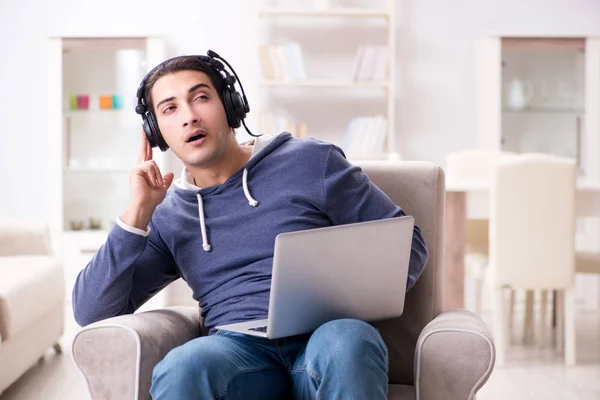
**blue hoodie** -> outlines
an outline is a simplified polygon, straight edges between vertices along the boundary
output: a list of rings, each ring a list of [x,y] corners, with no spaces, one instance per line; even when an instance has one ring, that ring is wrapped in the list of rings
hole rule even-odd
[[[351,165],[339,147],[313,139],[297,139],[285,132],[267,140],[259,138],[253,155],[247,163],[222,184],[199,189],[187,182],[185,176],[170,189],[162,203],[154,211],[147,234],[134,233],[120,222],[113,226],[105,243],[84,270],[78,275],[73,291],[73,306],[76,321],[82,326],[114,316],[132,313],[167,285],[180,277],[188,283],[202,311],[206,326],[212,334],[216,325],[267,318],[275,238],[279,233],[402,216],[406,214],[366,177],[359,167]],[[410,289],[421,273],[427,260],[426,245],[419,228],[415,224],[407,285]]]

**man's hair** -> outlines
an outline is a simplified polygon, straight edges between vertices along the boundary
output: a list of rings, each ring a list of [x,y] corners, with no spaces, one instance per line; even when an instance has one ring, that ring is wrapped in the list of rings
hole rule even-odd
[[[223,102],[223,96],[222,91],[225,83],[221,74],[208,64],[195,56],[182,56],[171,60],[159,67],[149,76],[144,85],[144,99],[147,109],[151,111],[154,115],[153,101],[151,92],[154,85],[158,79],[168,74],[186,70],[195,70],[207,74],[212,84],[216,90],[222,102]]]

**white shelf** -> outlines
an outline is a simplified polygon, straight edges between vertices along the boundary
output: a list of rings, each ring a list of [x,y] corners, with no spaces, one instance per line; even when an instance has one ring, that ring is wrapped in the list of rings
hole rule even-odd
[[[91,229],[84,229],[80,230],[64,230],[64,237],[70,240],[82,239],[86,239],[97,240],[97,239],[104,240],[108,236],[109,230],[107,229],[99,229],[95,230]]]
[[[299,16],[306,17],[342,17],[375,18],[389,18],[390,14],[388,10],[384,9],[352,8],[333,8],[327,9],[297,8],[267,8],[259,11],[259,16],[266,17],[276,17],[280,16],[295,17]]]
[[[265,86],[280,87],[351,87],[374,88],[381,88],[386,89],[390,86],[388,81],[361,81],[339,80],[330,80],[324,79],[322,80],[314,79],[308,80],[293,80],[287,81],[265,80],[261,81],[261,84]]]
[[[386,153],[381,153],[371,154],[367,153],[363,154],[359,153],[350,153],[346,154],[346,158],[351,161],[384,161],[389,160],[394,158],[390,154]]]
[[[78,252],[91,253],[95,253],[107,239],[109,232],[105,227],[104,229],[94,230],[87,229],[78,231],[74,230],[64,230],[62,236],[66,246]]]
[[[97,114],[113,114],[121,112],[135,112],[133,111],[122,108],[120,109],[73,109],[63,110],[63,115],[68,116],[76,115]]]
[[[130,171],[125,168],[64,168],[63,171],[66,174],[89,174],[89,173],[93,174],[100,173],[98,174],[121,173],[127,173]]]
[[[503,108],[502,112],[506,114],[584,114],[586,109],[580,108],[570,108],[548,107],[528,107],[521,110],[515,110],[507,108]]]

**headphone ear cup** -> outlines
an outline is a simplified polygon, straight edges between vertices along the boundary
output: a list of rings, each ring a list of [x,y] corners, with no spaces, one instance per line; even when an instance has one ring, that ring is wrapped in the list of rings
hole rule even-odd
[[[151,112],[147,112],[144,119],[143,126],[144,132],[145,132],[151,147],[159,147],[162,152],[166,151],[169,147],[164,139],[161,134],[154,116]]]
[[[234,129],[241,127],[241,119],[237,116],[235,108],[234,99],[232,95],[231,89],[227,88],[223,92],[223,103],[228,123],[229,126]]]
[[[231,98],[234,111],[234,114],[239,121],[240,121],[246,118],[246,113],[244,109],[244,105],[242,99],[238,91],[233,91],[231,95],[232,98]]]
[[[142,126],[145,133],[148,141],[152,148],[157,147],[157,144],[155,139],[152,133],[151,129],[149,125],[148,118],[144,115]]]

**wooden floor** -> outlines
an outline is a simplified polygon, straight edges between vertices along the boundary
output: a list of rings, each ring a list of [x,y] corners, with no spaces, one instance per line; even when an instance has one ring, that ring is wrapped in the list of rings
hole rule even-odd
[[[577,343],[578,365],[566,368],[560,355],[551,350],[520,346],[516,346],[510,349],[507,355],[507,365],[502,368],[496,368],[488,382],[479,393],[477,400],[538,400],[600,400],[600,312],[587,312],[577,315]],[[32,368],[19,380],[0,396],[0,400],[84,400],[89,399],[84,378],[74,366],[70,352],[70,344],[77,327],[73,321],[69,320],[62,342],[64,351],[60,356],[49,350],[43,361]]]
[[[480,391],[477,400],[527,400],[600,400],[600,312],[579,312],[577,316],[577,327],[576,331],[577,343],[577,366],[565,367],[563,356],[552,349],[537,349],[532,346],[515,345],[508,350],[506,367],[495,369],[489,381]]]

